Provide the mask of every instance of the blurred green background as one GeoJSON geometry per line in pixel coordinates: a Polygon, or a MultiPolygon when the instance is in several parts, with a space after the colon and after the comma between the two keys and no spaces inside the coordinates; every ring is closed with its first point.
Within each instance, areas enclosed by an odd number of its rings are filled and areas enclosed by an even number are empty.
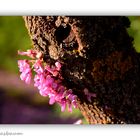
{"type": "Polygon", "coordinates": [[[131,22],[131,25],[129,29],[128,27],[128,32],[130,35],[131,36],[134,38],[134,43],[133,41],[134,45],[134,46],[137,52],[140,52],[140,16],[131,16],[129,17],[128,17],[131,22]]]}
{"type": "MultiPolygon", "coordinates": [[[[37,90],[32,86],[34,85],[29,86],[25,85],[19,78],[19,74],[17,64],[17,60],[23,58],[17,55],[17,50],[21,50],[24,51],[28,49],[32,46],[28,33],[23,20],[21,16],[1,16],[0,19],[0,95],[0,123],[5,124],[29,124],[33,123],[38,124],[36,123],[49,124],[70,124],[74,123],[78,119],[83,119],[85,124],[86,123],[79,111],[75,109],[72,114],[67,112],[67,111],[63,113],[60,111],[60,107],[56,105],[50,106],[48,104],[48,99],[39,95],[37,90]]],[[[140,17],[134,17],[129,17],[131,22],[131,26],[128,30],[129,34],[134,37],[134,46],[137,51],[140,52],[140,17]]]]}

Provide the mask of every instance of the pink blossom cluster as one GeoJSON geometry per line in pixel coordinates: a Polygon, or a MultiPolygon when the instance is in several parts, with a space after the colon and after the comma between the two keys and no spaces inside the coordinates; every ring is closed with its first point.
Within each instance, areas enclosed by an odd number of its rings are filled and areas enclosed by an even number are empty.
{"type": "Polygon", "coordinates": [[[26,82],[24,83],[30,84],[32,75],[32,71],[36,72],[35,73],[34,80],[34,86],[38,88],[39,92],[42,96],[47,96],[50,98],[49,103],[51,105],[55,103],[55,102],[59,103],[61,107],[61,111],[65,111],[65,110],[68,105],[68,111],[71,112],[72,112],[72,105],[75,109],[77,107],[76,100],[76,95],[74,95],[71,89],[67,89],[62,83],[62,78],[60,74],[61,66],[62,65],[58,62],[55,63],[55,65],[50,67],[49,65],[43,63],[42,56],[42,54],[37,52],[34,50],[29,50],[26,52],[20,52],[19,50],[18,54],[22,55],[26,55],[30,57],[36,59],[34,60],[18,60],[18,64],[19,70],[21,73],[20,77],[21,79],[22,80],[26,82]],[[31,67],[30,67],[32,64],[32,70],[31,67]]]}
{"type": "Polygon", "coordinates": [[[26,82],[24,83],[30,84],[31,80],[31,74],[32,76],[30,66],[28,62],[28,60],[19,60],[18,62],[19,70],[21,73],[20,77],[21,79],[22,80],[26,82]]]}

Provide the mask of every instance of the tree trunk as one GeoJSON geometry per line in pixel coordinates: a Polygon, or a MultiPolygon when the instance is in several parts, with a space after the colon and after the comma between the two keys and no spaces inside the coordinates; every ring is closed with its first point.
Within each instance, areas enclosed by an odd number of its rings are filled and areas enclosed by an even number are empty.
{"type": "Polygon", "coordinates": [[[124,17],[81,16],[25,16],[24,19],[35,49],[42,52],[44,55],[44,61],[52,64],[58,59],[63,65],[61,73],[64,79],[63,84],[69,88],[73,89],[74,93],[78,96],[77,103],[78,101],[78,107],[86,119],[90,124],[112,124],[135,123],[140,123],[140,107],[139,103],[140,99],[140,77],[139,58],[139,54],[135,50],[132,43],[133,39],[129,36],[126,29],[130,24],[128,18],[124,17]],[[84,89],[88,89],[89,93],[88,96],[84,93],[84,89]]]}

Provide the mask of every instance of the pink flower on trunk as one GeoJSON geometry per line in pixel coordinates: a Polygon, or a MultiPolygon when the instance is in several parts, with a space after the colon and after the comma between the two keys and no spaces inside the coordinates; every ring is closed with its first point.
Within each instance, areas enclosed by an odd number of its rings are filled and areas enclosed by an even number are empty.
{"type": "Polygon", "coordinates": [[[27,60],[18,60],[18,65],[20,73],[21,72],[20,76],[21,80],[25,81],[25,83],[30,84],[31,80],[31,75],[32,75],[31,73],[31,69],[29,64],[27,60]]]}
{"type": "Polygon", "coordinates": [[[63,111],[65,110],[67,105],[68,105],[68,111],[71,112],[72,112],[72,104],[76,109],[76,96],[72,94],[72,90],[71,89],[67,90],[66,87],[63,86],[61,81],[59,78],[59,80],[55,78],[58,74],[61,67],[61,64],[59,62],[55,63],[55,67],[54,65],[51,69],[48,65],[44,67],[41,64],[39,60],[34,64],[34,70],[36,73],[34,79],[35,84],[33,85],[37,87],[39,91],[42,96],[49,96],[50,100],[49,99],[49,104],[54,104],[56,102],[60,104],[61,106],[61,111],[63,111]]]}
{"type": "Polygon", "coordinates": [[[71,112],[72,112],[72,105],[75,109],[77,107],[76,100],[77,96],[72,93],[74,92],[70,89],[67,89],[62,83],[61,74],[60,76],[61,64],[58,62],[56,62],[55,65],[51,66],[51,68],[48,64],[44,64],[42,58],[42,53],[37,53],[37,52],[33,50],[29,50],[26,52],[20,52],[19,50],[18,54],[28,56],[32,58],[36,58],[37,59],[33,61],[31,60],[19,60],[18,63],[19,70],[21,73],[20,78],[28,84],[30,83],[31,79],[31,70],[29,62],[30,63],[34,65],[32,65],[32,69],[35,73],[34,80],[34,86],[38,88],[39,92],[42,96],[47,96],[50,98],[49,103],[49,104],[53,105],[56,101],[61,107],[61,111],[65,111],[66,107],[68,107],[68,111],[71,112]]]}
{"type": "Polygon", "coordinates": [[[20,55],[24,55],[28,56],[32,58],[34,58],[38,55],[37,54],[35,50],[27,50],[27,52],[18,51],[19,56],[20,55]]]}
{"type": "Polygon", "coordinates": [[[95,98],[96,96],[96,94],[94,93],[90,93],[88,89],[86,87],[84,90],[84,94],[86,95],[89,102],[93,102],[91,101],[91,97],[95,98]]]}

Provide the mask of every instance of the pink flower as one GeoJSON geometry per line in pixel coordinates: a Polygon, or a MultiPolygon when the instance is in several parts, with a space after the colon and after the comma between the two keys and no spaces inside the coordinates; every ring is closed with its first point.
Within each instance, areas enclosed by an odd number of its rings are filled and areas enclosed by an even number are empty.
{"type": "Polygon", "coordinates": [[[61,111],[64,112],[66,108],[66,100],[64,98],[61,102],[61,111]]]}
{"type": "Polygon", "coordinates": [[[95,99],[96,95],[95,93],[90,93],[86,87],[84,90],[85,95],[86,95],[89,102],[93,102],[91,101],[91,97],[94,97],[95,99]]]}
{"type": "Polygon", "coordinates": [[[24,55],[28,56],[32,58],[35,58],[37,54],[35,50],[27,50],[27,52],[24,52],[18,51],[19,56],[20,55],[24,55]]]}
{"type": "Polygon", "coordinates": [[[68,112],[72,112],[72,106],[71,102],[68,102],[68,112]]]}
{"type": "Polygon", "coordinates": [[[66,107],[68,107],[68,111],[71,112],[72,112],[72,107],[73,105],[75,109],[77,107],[76,100],[77,96],[72,93],[74,92],[70,89],[67,89],[62,83],[61,74],[60,76],[61,64],[58,62],[56,62],[55,65],[50,67],[50,66],[46,64],[45,67],[42,60],[42,54],[37,52],[33,50],[29,50],[26,52],[17,52],[21,55],[26,55],[32,58],[36,58],[37,59],[33,61],[31,60],[19,60],[18,62],[19,70],[21,73],[20,78],[21,76],[21,80],[25,81],[28,85],[30,83],[31,79],[31,69],[29,63],[30,62],[34,63],[33,64],[33,71],[35,72],[34,81],[34,86],[38,88],[39,92],[42,96],[47,96],[50,98],[49,103],[50,104],[58,103],[61,107],[61,111],[65,111],[66,107]]]}
{"type": "Polygon", "coordinates": [[[55,97],[54,96],[50,96],[49,104],[51,105],[55,103],[55,97]]]}
{"type": "Polygon", "coordinates": [[[27,60],[18,60],[18,66],[21,73],[20,77],[21,79],[22,80],[26,82],[24,83],[30,84],[31,80],[31,74],[32,76],[30,66],[27,60]]]}
{"type": "Polygon", "coordinates": [[[44,72],[43,65],[42,67],[42,62],[39,58],[39,60],[36,60],[33,66],[34,67],[34,71],[38,74],[40,74],[44,72]]]}
{"type": "Polygon", "coordinates": [[[60,71],[61,67],[61,64],[58,62],[56,62],[55,65],[57,70],[60,71]]]}
{"type": "Polygon", "coordinates": [[[47,66],[44,68],[55,77],[58,75],[58,71],[55,67],[49,68],[51,67],[47,66]]]}

